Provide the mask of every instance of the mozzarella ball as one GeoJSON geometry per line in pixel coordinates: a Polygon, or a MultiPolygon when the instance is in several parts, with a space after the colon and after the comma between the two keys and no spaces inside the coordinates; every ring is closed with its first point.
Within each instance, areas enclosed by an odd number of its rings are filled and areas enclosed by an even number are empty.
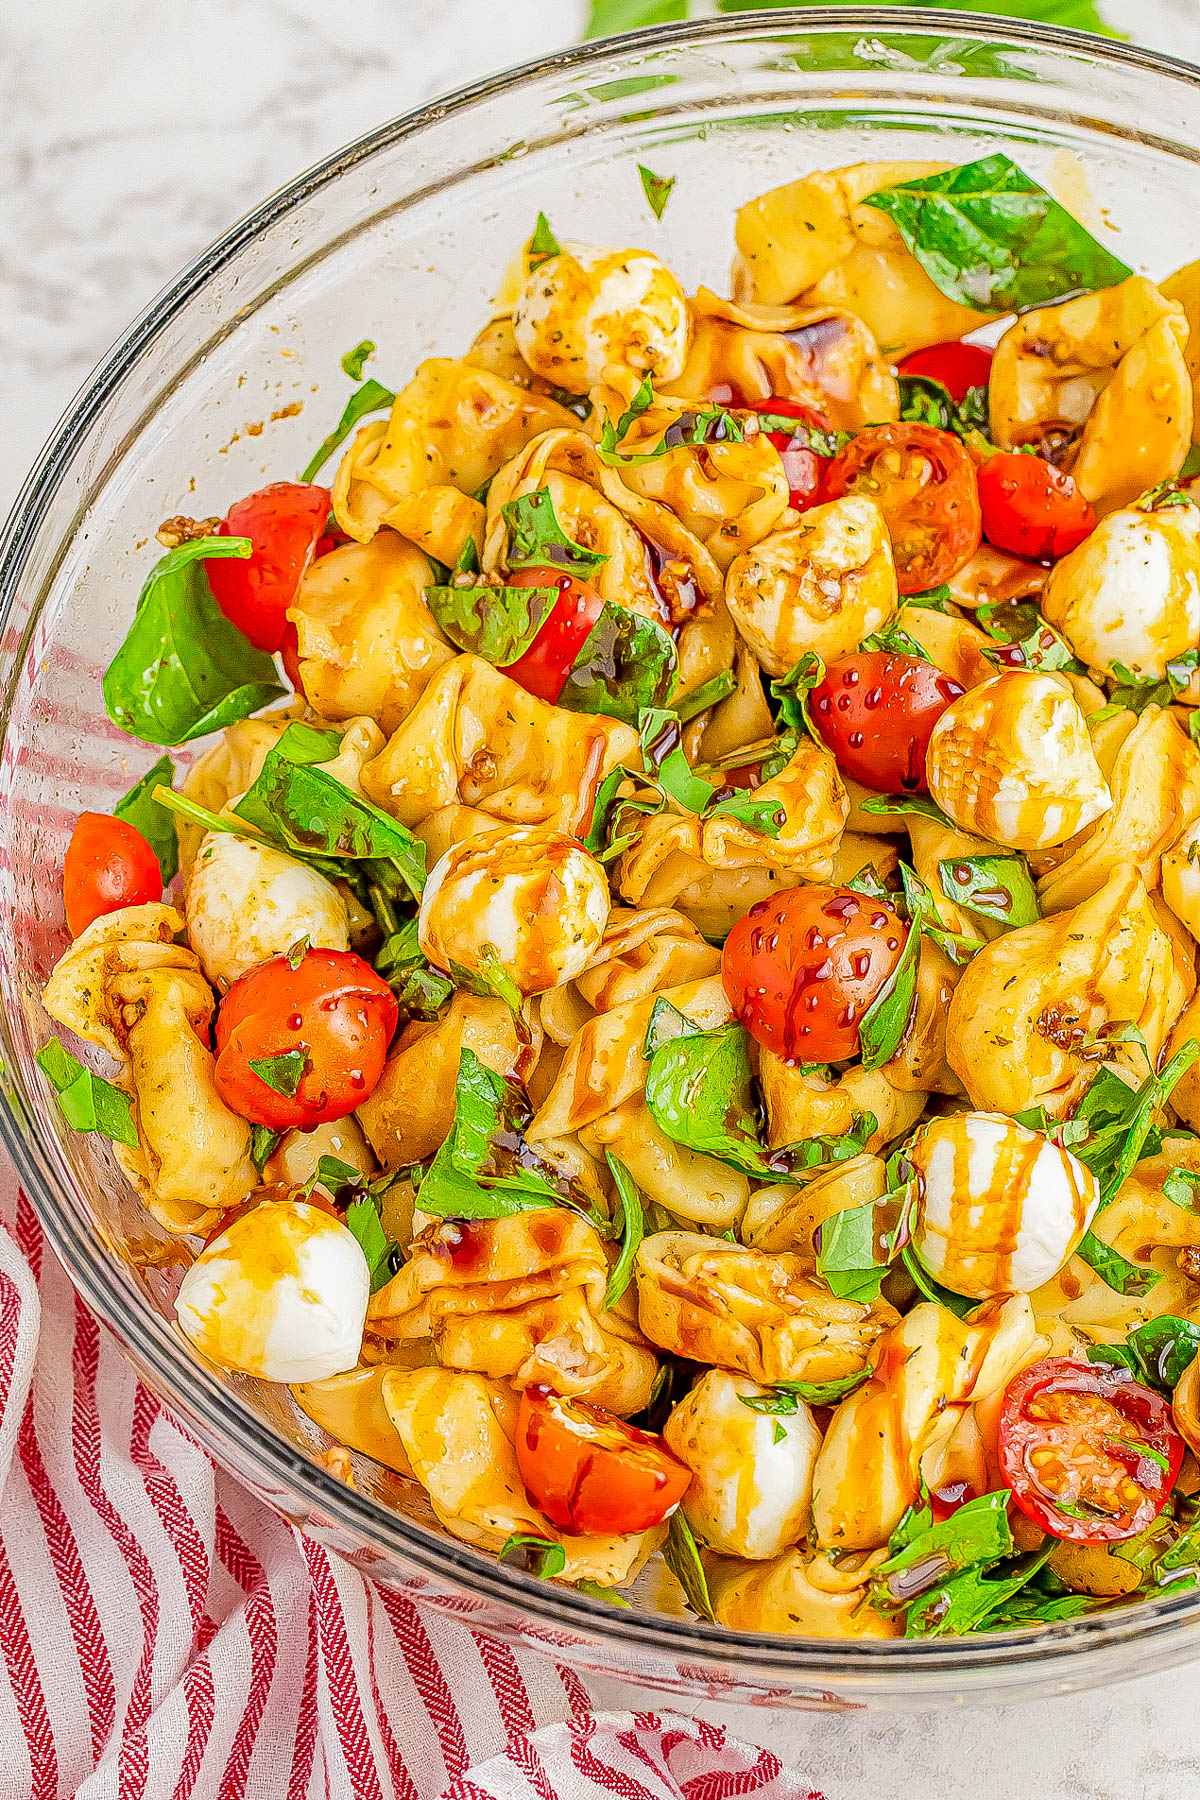
{"type": "Polygon", "coordinates": [[[1097,1177],[1064,1148],[998,1113],[971,1112],[932,1121],[905,1151],[915,1171],[917,1200],[913,1239],[920,1260],[935,1278],[956,1293],[979,1299],[1034,1291],[1053,1278],[1074,1253],[1100,1203],[1097,1177]]]}
{"type": "Polygon", "coordinates": [[[506,828],[478,835],[451,847],[435,865],[425,883],[417,932],[422,952],[438,968],[449,971],[452,963],[471,973],[485,973],[494,959],[526,996],[547,991],[577,977],[600,946],[610,907],[607,877],[601,865],[573,837],[544,826],[506,828]]]}
{"type": "Polygon", "coordinates": [[[952,701],[933,727],[927,751],[926,772],[931,797],[961,830],[1019,850],[1033,851],[1061,844],[1111,808],[1112,798],[1095,756],[1086,723],[1068,685],[1053,675],[1012,670],[989,679],[952,701]]]}
{"type": "Polygon", "coordinates": [[[1041,600],[1045,618],[1064,633],[1075,653],[1093,669],[1112,675],[1120,663],[1137,677],[1163,679],[1169,663],[1200,642],[1200,507],[1190,502],[1150,511],[1128,506],[1108,514],[1086,540],[1051,569],[1041,600]]]}
{"type": "Polygon", "coordinates": [[[338,889],[317,872],[279,850],[246,837],[214,832],[205,837],[187,878],[184,903],[189,939],[210,982],[223,992],[242,975],[307,937],[312,947],[345,951],[349,946],[347,905],[338,889]]]}
{"type": "Polygon", "coordinates": [[[691,316],[684,290],[672,272],[652,253],[634,249],[608,249],[575,244],[545,261],[526,278],[517,300],[513,320],[514,335],[522,357],[536,375],[574,393],[584,393],[601,381],[608,364],[619,364],[661,385],[676,380],[683,372],[690,344],[691,316]]]}
{"type": "Polygon", "coordinates": [[[770,1559],[802,1538],[810,1519],[813,1471],[822,1437],[807,1406],[797,1398],[795,1412],[765,1413],[743,1404],[743,1400],[768,1398],[772,1391],[741,1375],[710,1368],[675,1409],[664,1428],[663,1437],[673,1453],[692,1470],[692,1481],[680,1505],[692,1529],[713,1550],[753,1560],[770,1559]]]}
{"type": "Polygon", "coordinates": [[[787,673],[806,652],[816,652],[828,663],[857,649],[863,638],[880,630],[897,611],[897,586],[891,542],[881,509],[870,497],[850,494],[806,510],[799,525],[769,535],[731,564],[726,579],[726,601],[738,629],[765,670],[776,678],[787,673]]]}
{"type": "Polygon", "coordinates": [[[369,1268],[357,1240],[341,1222],[326,1211],[300,1200],[264,1201],[209,1242],[185,1274],[176,1302],[177,1319],[186,1336],[208,1360],[232,1370],[282,1384],[322,1380],[354,1367],[358,1361],[370,1288],[369,1268]]]}

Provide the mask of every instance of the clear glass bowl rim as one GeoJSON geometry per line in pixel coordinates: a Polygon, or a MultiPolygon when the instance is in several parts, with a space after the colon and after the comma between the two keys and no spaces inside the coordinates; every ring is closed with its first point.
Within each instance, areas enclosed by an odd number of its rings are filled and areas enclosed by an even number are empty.
{"type": "MultiPolygon", "coordinates": [[[[1053,1662],[1060,1671],[1093,1653],[1172,1640],[1200,1618],[1200,1591],[1071,1621],[1040,1631],[938,1640],[850,1640],[739,1632],[697,1621],[626,1611],[530,1576],[390,1512],[297,1451],[188,1353],[164,1321],[110,1275],[111,1265],[57,1191],[62,1179],[42,1143],[22,1125],[22,1080],[5,1011],[0,1007],[0,1036],[7,1050],[0,1134],[57,1257],[87,1304],[116,1334],[153,1386],[169,1386],[225,1465],[250,1470],[263,1489],[294,1502],[288,1512],[315,1512],[337,1532],[432,1579],[522,1613],[540,1627],[548,1651],[562,1656],[592,1640],[620,1646],[637,1658],[663,1656],[779,1683],[786,1689],[842,1675],[918,1691],[924,1678],[943,1688],[950,1676],[973,1688],[1006,1671],[1053,1662]]],[[[941,12],[922,7],[845,5],[739,13],[671,24],[582,44],[487,77],[382,124],[316,164],[271,195],[183,268],[116,342],[67,409],[26,479],[0,535],[0,634],[11,622],[25,557],[74,450],[142,353],[209,278],[257,236],[374,152],[419,135],[424,127],[552,75],[602,77],[611,58],[687,45],[719,44],[759,34],[776,39],[855,30],[986,42],[1068,53],[1078,60],[1161,75],[1194,88],[1200,106],[1200,68],[1177,58],[1067,28],[1040,26],[996,15],[941,12]]],[[[6,730],[25,645],[40,616],[39,604],[3,672],[0,725],[6,730]]]]}

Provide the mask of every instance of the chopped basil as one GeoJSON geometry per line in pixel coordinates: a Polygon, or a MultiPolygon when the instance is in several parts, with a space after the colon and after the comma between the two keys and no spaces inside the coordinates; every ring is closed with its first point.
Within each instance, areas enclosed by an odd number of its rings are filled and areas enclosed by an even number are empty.
{"type": "Polygon", "coordinates": [[[479,552],[474,536],[467,536],[453,566],[452,574],[478,574],[480,570],[479,552]]]}
{"type": "Polygon", "coordinates": [[[364,1196],[351,1202],[347,1208],[344,1220],[347,1228],[358,1241],[368,1266],[371,1281],[370,1292],[376,1294],[390,1279],[389,1257],[394,1246],[383,1229],[375,1199],[364,1196]]]}
{"type": "Polygon", "coordinates": [[[1050,1553],[1048,1549],[1029,1557],[1007,1559],[988,1571],[982,1566],[972,1567],[940,1583],[908,1608],[904,1635],[910,1638],[965,1634],[989,1626],[985,1623],[997,1609],[1010,1603],[1044,1565],[1050,1553]]]}
{"type": "Polygon", "coordinates": [[[900,1252],[901,1262],[924,1299],[945,1308],[959,1318],[964,1318],[978,1305],[977,1301],[954,1293],[937,1282],[921,1262],[913,1244],[906,1244],[900,1252]]]}
{"type": "Polygon", "coordinates": [[[816,1269],[835,1297],[867,1305],[878,1298],[883,1281],[900,1241],[907,1235],[909,1206],[905,1195],[890,1192],[877,1201],[869,1201],[834,1213],[821,1224],[816,1269]],[[886,1240],[880,1232],[880,1220],[886,1216],[885,1207],[900,1201],[896,1217],[886,1240]]]}
{"type": "Polygon", "coordinates": [[[566,1567],[566,1552],[561,1543],[529,1534],[513,1534],[506,1540],[499,1553],[500,1562],[519,1566],[526,1572],[543,1579],[551,1579],[561,1574],[566,1567]]]}
{"type": "Polygon", "coordinates": [[[624,460],[618,452],[618,446],[632,427],[654,402],[654,392],[651,377],[647,375],[643,379],[629,405],[615,423],[607,417],[603,420],[598,452],[603,460],[610,463],[624,460]]]}
{"type": "Polygon", "coordinates": [[[668,632],[657,622],[629,609],[608,601],[582,645],[557,700],[558,706],[575,712],[604,715],[635,725],[643,708],[661,706],[669,696],[675,681],[677,662],[676,648],[668,632]]]}
{"type": "Polygon", "coordinates": [[[532,1114],[521,1089],[487,1067],[466,1046],[461,1051],[455,1091],[454,1117],[450,1132],[436,1154],[420,1186],[421,1210],[436,1216],[463,1219],[504,1217],[557,1204],[563,1196],[551,1180],[552,1170],[544,1173],[523,1141],[523,1129],[532,1114]]]}
{"type": "Polygon", "coordinates": [[[298,479],[304,483],[311,483],[333,454],[349,436],[361,419],[372,413],[391,408],[397,398],[394,393],[373,379],[368,379],[350,397],[336,426],[319,446],[298,479]]]}
{"type": "Polygon", "coordinates": [[[374,353],[377,347],[373,340],[362,340],[354,348],[343,355],[341,359],[341,368],[349,379],[357,382],[362,380],[364,365],[374,353]]]}
{"type": "Polygon", "coordinates": [[[158,560],[143,586],[132,625],[103,677],[102,688],[108,715],[120,729],[149,743],[173,747],[227,727],[283,694],[273,657],[253,648],[216,605],[203,564],[209,558],[247,558],[253,553],[250,539],[212,536],[184,542],[158,560]]]}
{"type": "Polygon", "coordinates": [[[677,1508],[670,1518],[667,1538],[662,1553],[667,1567],[675,1578],[692,1610],[705,1620],[716,1622],[705,1573],[694,1536],[681,1510],[677,1508]]]}
{"type": "Polygon", "coordinates": [[[562,529],[557,517],[549,488],[541,488],[533,492],[521,495],[504,504],[501,511],[508,530],[507,566],[512,569],[534,566],[552,566],[585,579],[609,559],[607,554],[590,550],[573,542],[562,529]]]}
{"type": "Polygon", "coordinates": [[[1200,1324],[1169,1314],[1161,1314],[1131,1332],[1123,1344],[1099,1344],[1087,1346],[1088,1361],[1127,1367],[1144,1384],[1170,1397],[1186,1369],[1200,1351],[1200,1324]]]}
{"type": "Polygon", "coordinates": [[[1110,704],[1120,709],[1130,710],[1139,715],[1152,705],[1166,706],[1186,691],[1200,664],[1200,650],[1193,647],[1168,663],[1164,679],[1142,678],[1119,662],[1111,664],[1112,673],[1118,684],[1113,691],[1110,704]]]}
{"type": "Polygon", "coordinates": [[[1163,1183],[1163,1194],[1166,1199],[1183,1210],[1193,1213],[1200,1213],[1200,1173],[1183,1167],[1170,1170],[1163,1183]]]}
{"type": "Polygon", "coordinates": [[[431,585],[424,590],[426,601],[440,629],[459,649],[475,655],[502,669],[517,661],[530,646],[560,597],[557,588],[551,585],[531,587],[505,585],[455,584],[431,585]]]}
{"type": "Polygon", "coordinates": [[[114,816],[134,826],[152,847],[158,860],[164,888],[168,886],[178,870],[178,840],[171,812],[154,798],[154,790],[158,785],[173,786],[174,768],[169,756],[163,755],[114,806],[114,816]]]}
{"type": "Polygon", "coordinates": [[[962,402],[957,402],[943,383],[931,376],[901,374],[898,378],[901,420],[926,424],[965,437],[972,432],[987,434],[989,427],[988,392],[986,385],[969,386],[962,402]]]}
{"type": "Polygon", "coordinates": [[[1011,1492],[1006,1489],[983,1495],[958,1507],[949,1517],[936,1522],[929,1504],[910,1505],[889,1541],[889,1557],[873,1570],[869,1588],[870,1602],[878,1611],[894,1613],[912,1604],[915,1597],[955,1574],[980,1565],[990,1565],[1011,1554],[1014,1547],[1008,1516],[1011,1492]]]}
{"type": "Polygon", "coordinates": [[[616,1189],[620,1209],[622,1248],[618,1259],[612,1270],[606,1287],[603,1304],[605,1311],[614,1307],[626,1291],[632,1277],[635,1256],[644,1234],[645,1222],[642,1198],[636,1182],[627,1167],[606,1149],[605,1158],[616,1189]]]}
{"type": "Polygon", "coordinates": [[[94,1132],[134,1150],[139,1145],[131,1098],[111,1083],[95,1074],[65,1049],[59,1040],[51,1039],[37,1052],[35,1060],[55,1090],[60,1108],[68,1124],[77,1132],[94,1132]]]}
{"type": "Polygon", "coordinates": [[[546,260],[561,254],[561,247],[551,228],[546,215],[539,211],[528,247],[528,259],[531,267],[535,267],[546,260]]]}
{"type": "Polygon", "coordinates": [[[700,1035],[702,1030],[662,996],[658,996],[655,1000],[642,1047],[642,1056],[648,1060],[663,1045],[679,1037],[700,1035]]]}
{"type": "Polygon", "coordinates": [[[607,1587],[588,1578],[583,1578],[573,1584],[576,1592],[596,1600],[629,1610],[631,1603],[613,1588],[607,1587]]]}
{"type": "Polygon", "coordinates": [[[866,637],[860,647],[864,651],[881,651],[912,657],[930,663],[932,659],[920,643],[903,630],[894,618],[888,621],[881,630],[866,637]]]}
{"type": "Polygon", "coordinates": [[[770,683],[770,695],[779,702],[777,722],[783,726],[786,740],[792,741],[788,756],[794,753],[796,743],[805,733],[824,748],[824,741],[817,732],[811,718],[807,695],[825,679],[825,664],[816,653],[806,653],[784,676],[770,683]]]}
{"type": "Polygon", "coordinates": [[[776,1384],[764,1395],[739,1396],[741,1403],[749,1409],[763,1414],[789,1416],[797,1412],[800,1404],[812,1406],[834,1406],[865,1382],[872,1371],[866,1366],[848,1375],[825,1382],[811,1382],[795,1381],[776,1384]]]}
{"type": "Polygon", "coordinates": [[[1160,1276],[1155,1270],[1134,1264],[1099,1239],[1089,1229],[1075,1252],[1114,1291],[1125,1297],[1143,1297],[1159,1282],[1160,1276]]]}
{"type": "Polygon", "coordinates": [[[1024,310],[1079,292],[1110,287],[1127,279],[1133,271],[1093,238],[1086,228],[1005,155],[997,154],[929,176],[917,177],[865,196],[863,203],[885,213],[936,286],[950,298],[980,311],[1001,312],[1024,310]]]}
{"type": "Polygon", "coordinates": [[[374,968],[392,988],[405,1018],[424,1020],[435,1018],[454,992],[454,982],[428,962],[418,945],[416,920],[410,920],[401,930],[387,938],[375,958],[374,968]]]}
{"type": "Polygon", "coordinates": [[[774,1389],[763,1395],[738,1395],[739,1402],[750,1410],[762,1414],[791,1416],[798,1412],[800,1401],[795,1393],[774,1389]]]}
{"type": "Polygon", "coordinates": [[[703,712],[713,707],[736,691],[737,679],[731,670],[725,670],[677,701],[673,709],[681,725],[685,724],[703,712]]]}
{"type": "Polygon", "coordinates": [[[952,592],[948,585],[943,584],[935,588],[919,593],[901,597],[901,606],[946,613],[952,601],[952,592]]]}
{"type": "Polygon", "coordinates": [[[284,1133],[256,1123],[252,1128],[250,1153],[252,1162],[257,1172],[262,1175],[266,1163],[278,1147],[283,1137],[284,1133]]]}
{"type": "Polygon", "coordinates": [[[665,177],[656,174],[645,166],[639,163],[637,167],[645,197],[656,219],[661,219],[676,182],[676,176],[665,177]]]}
{"type": "Polygon", "coordinates": [[[306,1049],[299,1048],[260,1059],[248,1058],[248,1066],[273,1091],[287,1098],[294,1098],[310,1065],[310,1059],[306,1049]]]}
{"type": "Polygon", "coordinates": [[[998,921],[1011,929],[1035,923],[1041,916],[1036,890],[1025,857],[1011,853],[944,859],[939,862],[939,875],[943,891],[948,899],[980,917],[998,921]]]}
{"type": "Polygon", "coordinates": [[[1085,665],[1075,657],[1066,641],[1050,626],[1033,602],[986,602],[976,609],[975,619],[1003,649],[984,649],[983,656],[1002,669],[1026,669],[1046,672],[1063,671],[1080,674],[1085,673],[1085,665]]]}
{"type": "Polygon", "coordinates": [[[887,796],[875,795],[861,801],[862,811],[875,815],[900,817],[911,815],[929,818],[949,829],[954,829],[952,823],[941,809],[930,799],[921,795],[901,796],[887,796]]]}
{"type": "Polygon", "coordinates": [[[650,708],[642,710],[638,724],[644,762],[670,800],[686,812],[703,814],[716,793],[712,785],[693,772],[683,751],[678,716],[664,709],[650,708]]]}
{"type": "Polygon", "coordinates": [[[914,1006],[921,936],[924,920],[923,912],[919,908],[913,914],[903,951],[892,975],[864,1013],[860,1023],[859,1036],[864,1071],[878,1069],[896,1053],[905,1037],[914,1006]]]}
{"type": "Polygon", "coordinates": [[[665,795],[639,772],[633,772],[619,766],[606,777],[597,792],[588,831],[581,840],[586,848],[601,861],[611,861],[634,843],[639,835],[641,820],[661,813],[667,804],[665,795]],[[635,793],[623,796],[619,791],[629,782],[635,783],[635,793]]]}

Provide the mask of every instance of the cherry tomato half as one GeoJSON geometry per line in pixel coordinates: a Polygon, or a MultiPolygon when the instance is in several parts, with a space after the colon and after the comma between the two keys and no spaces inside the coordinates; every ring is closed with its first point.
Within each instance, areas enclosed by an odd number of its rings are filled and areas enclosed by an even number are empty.
{"type": "MultiPolygon", "coordinates": [[[[822,456],[808,446],[807,435],[804,431],[771,430],[766,435],[780,454],[789,486],[790,506],[803,511],[821,500],[824,472],[830,459],[822,456]]],[[[808,425],[825,432],[832,431],[829,423],[815,408],[789,398],[774,395],[754,404],[753,410],[766,414],[776,414],[796,419],[801,426],[808,425]]]]}
{"type": "Polygon", "coordinates": [[[882,509],[892,542],[900,594],[921,592],[948,582],[980,547],[982,524],[974,461],[955,434],[922,424],[901,422],[866,427],[828,463],[825,472],[822,498],[829,501],[854,491],[875,500],[882,509]]]}
{"type": "Polygon", "coordinates": [[[1035,454],[1016,452],[996,452],[979,469],[978,486],[985,536],[990,544],[1037,562],[1061,558],[1082,543],[1095,527],[1095,512],[1072,478],[1035,454]]]}
{"type": "Polygon", "coordinates": [[[661,1438],[632,1426],[608,1412],[584,1401],[564,1398],[541,1386],[527,1388],[521,1396],[515,1443],[518,1466],[531,1500],[559,1530],[589,1534],[624,1534],[647,1530],[662,1522],[676,1506],[690,1483],[691,1471],[668,1450],[661,1438]]]}
{"type": "Polygon", "coordinates": [[[222,612],[258,649],[273,652],[281,648],[287,623],[286,613],[325,533],[331,502],[330,490],[313,484],[278,481],[234,503],[216,534],[250,538],[254,550],[248,559],[226,558],[206,561],[205,568],[213,594],[222,612]]]}
{"type": "Polygon", "coordinates": [[[240,1116],[276,1130],[307,1130],[350,1113],[373,1091],[383,1071],[388,1045],[397,1023],[398,1005],[392,990],[363,959],[349,952],[310,948],[293,969],[286,955],[275,957],[238,978],[221,1001],[216,1024],[216,1084],[224,1100],[240,1116]],[[254,1063],[271,1065],[265,1072],[256,1071],[254,1063]]]}
{"type": "Polygon", "coordinates": [[[901,375],[919,376],[934,379],[946,388],[955,402],[962,404],[972,386],[986,386],[989,381],[994,352],[985,346],[953,341],[946,341],[913,352],[897,365],[901,375]]]}
{"type": "Polygon", "coordinates": [[[520,568],[505,578],[511,587],[554,587],[559,596],[528,648],[516,661],[502,671],[536,697],[555,704],[585,641],[602,612],[604,602],[595,587],[551,566],[520,568]]]}
{"type": "Polygon", "coordinates": [[[843,888],[807,884],[756,903],[730,931],[722,956],[722,980],[734,1014],[761,1046],[785,1058],[806,1062],[835,1062],[858,1052],[860,1019],[897,968],[908,933],[891,902],[843,888]]]}
{"type": "Polygon", "coordinates": [[[1145,1529],[1166,1503],[1178,1475],[1186,1446],[1174,1427],[1169,1402],[1135,1380],[1127,1368],[1050,1357],[1023,1370],[1008,1386],[1000,1414],[999,1453],[1000,1467],[1017,1506],[1045,1532],[1073,1542],[1095,1544],[1128,1539],[1145,1529]]]}
{"type": "Polygon", "coordinates": [[[934,725],[951,701],[964,693],[962,686],[921,657],[867,650],[834,661],[811,696],[810,711],[815,727],[845,773],[874,792],[892,794],[925,791],[925,754],[934,725]]]}
{"type": "Polygon", "coordinates": [[[162,898],[163,886],[160,866],[155,852],[139,831],[128,822],[105,814],[84,811],[77,820],[64,858],[63,883],[66,920],[72,936],[77,937],[97,918],[122,908],[156,902],[162,898]]]}

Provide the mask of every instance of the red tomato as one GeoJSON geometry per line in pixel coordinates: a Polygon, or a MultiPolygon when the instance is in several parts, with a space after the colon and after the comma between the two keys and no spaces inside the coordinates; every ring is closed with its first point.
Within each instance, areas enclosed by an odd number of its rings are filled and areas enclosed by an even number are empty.
{"type": "Polygon", "coordinates": [[[221,1002],[216,1021],[216,1084],[224,1100],[240,1116],[275,1130],[310,1130],[352,1112],[373,1090],[382,1075],[388,1045],[397,1023],[398,1004],[392,991],[367,963],[354,953],[310,948],[293,970],[286,955],[274,957],[235,981],[221,1002]],[[299,1051],[300,1057],[272,1071],[283,1092],[251,1067],[251,1063],[291,1056],[299,1051]]]}
{"type": "Polygon", "coordinates": [[[948,582],[980,547],[982,524],[974,461],[955,434],[922,424],[900,422],[866,427],[826,465],[822,498],[832,500],[854,491],[876,500],[884,513],[895,555],[898,588],[901,594],[918,593],[948,582]]]}
{"type": "Polygon", "coordinates": [[[1169,1402],[1135,1380],[1125,1368],[1050,1357],[1023,1370],[1008,1386],[1000,1416],[999,1465],[1017,1506],[1044,1531],[1068,1541],[1095,1544],[1128,1539],[1146,1528],[1165,1505],[1179,1473],[1185,1447],[1173,1424],[1169,1402]]]}
{"type": "Polygon", "coordinates": [[[836,1062],[858,1052],[860,1020],[893,973],[903,951],[908,931],[891,902],[842,888],[806,884],[757,903],[733,926],[722,952],[722,979],[735,1016],[762,1046],[787,1059],[804,1062],[836,1062]]]}
{"type": "Polygon", "coordinates": [[[933,727],[950,702],[964,692],[963,687],[923,658],[881,651],[866,651],[843,657],[832,664],[810,698],[810,710],[815,727],[845,773],[876,793],[924,792],[926,750],[933,727]]]}
{"type": "Polygon", "coordinates": [[[970,387],[988,385],[994,351],[984,346],[952,341],[947,341],[912,352],[898,364],[901,375],[921,376],[938,381],[946,388],[955,402],[962,404],[970,387]]]}
{"type": "MultiPolygon", "coordinates": [[[[789,486],[791,506],[802,511],[820,501],[825,468],[830,459],[821,456],[807,445],[805,433],[773,429],[766,434],[781,456],[789,486]]],[[[825,432],[832,431],[828,422],[815,408],[791,399],[773,395],[763,401],[754,403],[753,410],[763,413],[781,414],[825,432]]]]}
{"type": "Polygon", "coordinates": [[[950,1517],[962,1506],[980,1497],[964,1477],[949,1482],[930,1492],[929,1499],[930,1508],[935,1522],[941,1522],[950,1517]]]}
{"type": "Polygon", "coordinates": [[[297,627],[290,620],[286,625],[279,652],[286,675],[296,693],[303,695],[304,689],[301,674],[297,627]]]}
{"type": "Polygon", "coordinates": [[[278,481],[233,504],[216,534],[250,538],[254,552],[248,559],[226,558],[205,561],[205,568],[214,597],[223,614],[259,649],[273,653],[281,647],[287,622],[286,613],[326,531],[331,501],[330,490],[311,484],[278,481]]]}
{"type": "Polygon", "coordinates": [[[516,661],[502,671],[535,696],[553,704],[557,700],[586,639],[603,610],[603,600],[593,586],[552,566],[520,568],[506,578],[509,586],[557,588],[559,596],[528,648],[516,661]]]}
{"type": "Polygon", "coordinates": [[[119,909],[160,901],[163,887],[160,865],[152,847],[134,826],[118,818],[93,812],[83,812],[77,820],[64,858],[63,883],[66,920],[73,937],[77,937],[97,918],[119,909]]]}
{"type": "Polygon", "coordinates": [[[521,1397],[515,1443],[518,1466],[530,1499],[559,1530],[588,1534],[625,1534],[647,1530],[661,1523],[676,1506],[690,1483],[691,1471],[669,1451],[661,1438],[632,1426],[608,1412],[585,1401],[564,1398],[539,1385],[525,1390],[521,1397]]]}
{"type": "Polygon", "coordinates": [[[984,534],[990,544],[1036,562],[1060,558],[1079,545],[1096,526],[1094,511],[1071,477],[1036,455],[1019,452],[996,452],[979,469],[978,482],[984,534]]]}

